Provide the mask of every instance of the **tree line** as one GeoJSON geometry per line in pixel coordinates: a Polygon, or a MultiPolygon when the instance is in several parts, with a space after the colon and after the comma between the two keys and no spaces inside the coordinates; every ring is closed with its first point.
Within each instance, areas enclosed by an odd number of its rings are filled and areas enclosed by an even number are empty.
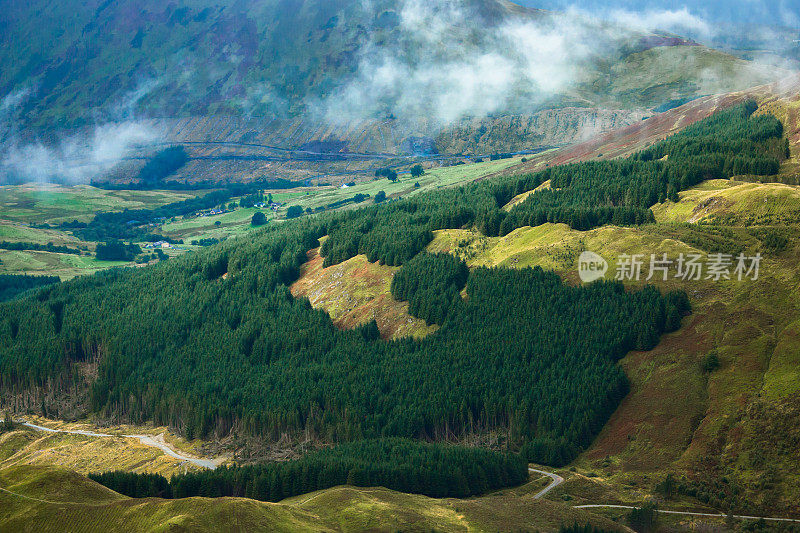
{"type": "Polygon", "coordinates": [[[120,241],[111,241],[98,244],[96,248],[96,258],[101,261],[131,261],[137,256],[142,253],[141,247],[136,244],[126,244],[120,241]]]}
{"type": "Polygon", "coordinates": [[[518,455],[495,452],[483,449],[430,443],[393,438],[348,443],[310,453],[297,460],[241,466],[233,466],[176,475],[168,480],[160,475],[117,472],[90,474],[90,478],[117,492],[134,498],[155,497],[167,498],[206,497],[241,497],[274,502],[293,496],[341,485],[364,487],[382,486],[394,490],[440,498],[445,497],[463,498],[522,483],[528,479],[527,464],[518,455]]]}
{"type": "Polygon", "coordinates": [[[58,276],[40,276],[18,275],[0,275],[0,302],[8,301],[30,290],[61,282],[58,276]]]}
{"type": "MultiPolygon", "coordinates": [[[[276,439],[283,433],[308,435],[325,442],[339,442],[388,436],[445,440],[471,434],[504,431],[514,449],[532,442],[545,444],[524,448],[527,460],[562,464],[588,445],[627,392],[628,383],[616,361],[631,349],[652,349],[662,332],[676,328],[689,307],[683,294],[662,295],[652,287],[631,293],[612,282],[577,288],[563,284],[557,275],[539,269],[477,269],[468,275],[465,301],[451,307],[438,332],[422,340],[383,341],[370,329],[343,331],[335,328],[327,314],[293,298],[287,289],[326,226],[300,222],[273,227],[145,269],[106,272],[44,289],[32,298],[0,306],[0,386],[11,391],[60,386],[66,391],[88,388],[74,366],[100,353],[97,379],[88,386],[91,410],[114,419],[170,425],[189,438],[225,435],[234,430],[276,439]]],[[[430,256],[444,266],[419,270],[424,285],[460,286],[460,265],[443,284],[438,273],[452,268],[452,257],[430,256]]],[[[55,415],[60,405],[47,405],[55,415]]]]}
{"type": "Polygon", "coordinates": [[[38,251],[76,255],[81,255],[81,250],[62,245],[56,245],[51,242],[44,244],[29,242],[16,242],[0,241],[0,249],[19,251],[38,251]]]}

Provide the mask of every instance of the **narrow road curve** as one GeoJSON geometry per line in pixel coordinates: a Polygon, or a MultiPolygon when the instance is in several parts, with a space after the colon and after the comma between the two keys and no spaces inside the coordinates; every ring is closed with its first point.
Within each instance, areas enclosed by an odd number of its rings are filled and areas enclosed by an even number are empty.
{"type": "Polygon", "coordinates": [[[535,495],[534,494],[534,499],[541,499],[553,489],[558,486],[564,482],[564,478],[556,474],[532,468],[528,468],[529,472],[534,472],[548,477],[552,480],[549,485],[535,495]]]}
{"type": "Polygon", "coordinates": [[[176,459],[196,465],[203,468],[214,470],[217,466],[212,460],[202,459],[186,456],[176,451],[165,442],[161,442],[155,437],[147,435],[115,435],[82,430],[60,430],[37,425],[20,419],[16,423],[35,430],[51,433],[61,433],[94,437],[109,438],[116,437],[131,438],[139,440],[143,445],[159,449],[165,454],[176,459]]]}
{"type": "MultiPolygon", "coordinates": [[[[528,467],[529,472],[537,473],[548,477],[552,480],[550,484],[534,496],[534,499],[541,499],[552,490],[564,482],[564,478],[556,474],[528,467]]],[[[666,514],[709,517],[719,517],[726,518],[727,515],[720,513],[708,513],[681,511],[661,510],[659,509],[655,512],[666,514]]],[[[637,506],[612,504],[586,504],[573,506],[573,508],[578,509],[612,508],[613,509],[633,509],[637,506]]],[[[732,515],[735,519],[758,520],[800,523],[800,519],[763,517],[744,515],[732,515]]]]}
{"type": "MultiPolygon", "coordinates": [[[[720,513],[706,513],[683,511],[674,511],[657,509],[656,512],[664,514],[684,515],[710,517],[719,517],[726,518],[727,515],[720,513]]],[[[732,518],[752,520],[778,521],[783,522],[791,522],[800,523],[800,519],[784,518],[777,518],[742,515],[732,515],[732,518]]],[[[635,509],[635,506],[610,504],[590,504],[574,506],[573,508],[580,509],[604,508],[627,509],[635,509]]]]}

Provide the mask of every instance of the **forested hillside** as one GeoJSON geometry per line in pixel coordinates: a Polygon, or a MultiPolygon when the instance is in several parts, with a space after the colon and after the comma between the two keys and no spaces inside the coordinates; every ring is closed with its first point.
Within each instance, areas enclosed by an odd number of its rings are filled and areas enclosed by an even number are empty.
{"type": "Polygon", "coordinates": [[[629,351],[654,348],[663,332],[676,329],[689,306],[685,294],[661,294],[653,288],[627,293],[620,283],[599,283],[584,287],[568,287],[554,274],[538,269],[476,269],[468,274],[450,257],[417,255],[431,239],[432,230],[475,226],[493,236],[544,218],[583,228],[609,222],[632,224],[652,220],[648,207],[655,200],[706,178],[731,176],[737,169],[766,174],[783,157],[780,122],[771,117],[752,117],[752,103],[730,109],[625,161],[588,163],[526,176],[498,179],[353,211],[305,218],[275,226],[151,268],[109,272],[43,289],[36,296],[0,306],[0,385],[15,410],[34,409],[57,414],[71,398],[104,417],[171,425],[188,437],[242,432],[266,437],[302,433],[330,442],[392,436],[441,440],[489,432],[506,432],[511,446],[538,463],[564,464],[590,443],[627,391],[627,378],[615,362],[629,351]],[[436,333],[422,340],[381,341],[374,323],[352,331],[337,330],[326,314],[291,296],[286,286],[295,280],[308,251],[327,235],[322,252],[330,264],[364,252],[371,260],[402,266],[394,290],[428,320],[442,324],[436,333]],[[501,209],[513,196],[533,189],[548,179],[558,184],[550,193],[536,193],[508,213],[501,209]],[[466,281],[466,299],[459,293],[466,281]]]}
{"type": "Polygon", "coordinates": [[[752,100],[719,113],[676,135],[627,159],[581,163],[552,168],[536,173],[497,179],[459,189],[450,189],[370,211],[349,213],[344,219],[346,223],[334,224],[322,250],[327,265],[337,263],[360,253],[366,254],[370,260],[399,265],[417,254],[432,238],[431,231],[473,225],[489,236],[505,235],[518,227],[539,225],[546,222],[562,222],[583,230],[609,223],[620,225],[640,224],[655,221],[649,207],[705,179],[730,177],[739,174],[770,175],[776,172],[780,162],[788,157],[782,123],[772,116],[752,116],[757,106],[752,100]],[[550,179],[551,187],[532,195],[509,212],[500,209],[515,196],[535,189],[550,179]]]}

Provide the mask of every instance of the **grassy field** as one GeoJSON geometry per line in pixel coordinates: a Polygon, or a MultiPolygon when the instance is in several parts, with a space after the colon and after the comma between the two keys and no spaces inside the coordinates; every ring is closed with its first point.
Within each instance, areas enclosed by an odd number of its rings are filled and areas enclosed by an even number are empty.
{"type": "Polygon", "coordinates": [[[34,228],[24,224],[11,222],[3,219],[0,223],[0,241],[15,242],[30,242],[40,244],[52,243],[56,245],[68,246],[74,248],[83,244],[81,240],[63,231],[48,229],[34,228]]]}
{"type": "Polygon", "coordinates": [[[409,174],[401,175],[394,184],[385,178],[357,182],[354,186],[344,188],[328,186],[320,187],[305,187],[287,191],[283,190],[269,191],[274,201],[284,204],[276,213],[268,209],[238,208],[233,211],[219,215],[204,217],[194,217],[165,224],[161,229],[162,233],[170,237],[187,241],[212,238],[221,239],[241,235],[251,229],[250,221],[255,211],[261,211],[271,220],[284,219],[289,206],[299,206],[305,210],[310,209],[326,208],[330,205],[352,198],[358,194],[367,195],[368,199],[359,203],[346,203],[341,207],[349,209],[373,204],[375,195],[380,191],[384,191],[388,198],[404,197],[444,187],[455,186],[479,179],[519,164],[521,157],[431,169],[419,178],[412,178],[409,174]],[[414,187],[415,183],[419,183],[419,187],[414,187]]]}
{"type": "Polygon", "coordinates": [[[192,191],[187,193],[167,191],[108,191],[85,185],[69,187],[47,184],[31,184],[27,185],[4,185],[0,187],[0,219],[27,224],[59,224],[77,219],[82,222],[87,222],[98,212],[121,211],[125,209],[144,209],[156,207],[196,196],[192,191]]]}
{"type": "Polygon", "coordinates": [[[194,217],[164,224],[160,230],[163,234],[176,239],[183,239],[187,244],[192,240],[215,238],[221,240],[225,238],[237,236],[247,232],[252,228],[250,224],[253,214],[258,211],[262,211],[270,221],[276,218],[270,209],[238,208],[233,211],[218,215],[203,217],[194,217]]]}
{"type": "MultiPolygon", "coordinates": [[[[87,222],[99,212],[120,211],[126,209],[152,208],[197,196],[193,193],[165,191],[108,191],[84,185],[69,187],[48,184],[0,185],[0,241],[59,245],[93,252],[97,243],[83,241],[67,231],[32,226],[55,225],[76,220],[87,222]]],[[[14,251],[0,250],[0,274],[56,275],[65,280],[118,266],[123,266],[129,263],[99,261],[87,255],[76,255],[34,251],[14,251]]]]}
{"type": "Polygon", "coordinates": [[[158,473],[168,477],[174,473],[195,469],[191,464],[186,465],[154,448],[145,446],[136,439],[116,438],[103,438],[64,434],[54,434],[30,430],[20,430],[0,435],[0,468],[19,465],[60,466],[82,474],[120,469],[135,472],[158,473]]]}
{"type": "Polygon", "coordinates": [[[667,201],[652,208],[658,222],[706,222],[725,217],[727,222],[739,225],[764,225],[795,224],[800,222],[800,191],[799,187],[775,183],[753,183],[730,180],[710,180],[692,189],[679,193],[680,201],[676,203],[667,201]]]}
{"type": "Polygon", "coordinates": [[[99,261],[92,257],[56,253],[32,251],[10,251],[0,250],[0,273],[9,274],[48,275],[56,275],[65,280],[81,275],[86,275],[110,268],[129,265],[127,262],[99,261]]]}
{"type": "MultiPolygon", "coordinates": [[[[79,422],[63,422],[30,415],[25,419],[40,426],[65,431],[86,431],[112,435],[112,437],[96,437],[63,433],[51,433],[32,429],[18,425],[13,432],[0,433],[0,469],[21,465],[36,466],[56,466],[70,469],[81,474],[121,469],[127,471],[159,474],[169,477],[176,473],[201,468],[190,463],[185,463],[164,453],[160,449],[142,444],[138,439],[125,437],[125,435],[149,435],[168,444],[172,448],[190,456],[202,457],[203,453],[199,450],[205,443],[199,441],[189,442],[172,434],[167,427],[134,426],[124,425],[100,427],[87,421],[79,422]]],[[[220,463],[227,460],[222,456],[220,463]]]]}

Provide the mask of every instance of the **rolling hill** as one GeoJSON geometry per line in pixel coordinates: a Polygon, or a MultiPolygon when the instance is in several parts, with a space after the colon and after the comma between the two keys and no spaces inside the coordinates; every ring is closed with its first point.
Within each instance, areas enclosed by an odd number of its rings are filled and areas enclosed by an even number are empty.
{"type": "Polygon", "coordinates": [[[0,526],[17,531],[126,531],[180,530],[185,531],[282,531],[289,532],[312,531],[452,531],[545,530],[556,531],[564,524],[590,524],[607,531],[631,531],[613,521],[563,504],[534,498],[538,480],[509,491],[466,500],[438,499],[392,491],[378,487],[364,488],[342,486],[284,500],[278,503],[267,503],[241,498],[133,499],[122,496],[82,476],[54,467],[17,467],[0,470],[0,484],[6,490],[0,490],[0,526]]]}
{"type": "MultiPolygon", "coordinates": [[[[783,124],[771,115],[757,114],[758,103],[746,99],[626,159],[593,161],[509,177],[502,177],[365,208],[287,222],[148,269],[113,272],[40,290],[37,295],[0,306],[0,341],[3,347],[0,375],[16,410],[41,408],[54,414],[84,410],[113,419],[170,424],[189,438],[243,434],[336,442],[390,435],[433,439],[496,438],[532,461],[560,465],[569,463],[590,444],[627,392],[629,384],[616,361],[632,350],[652,350],[662,335],[677,329],[688,306],[687,294],[647,288],[630,293],[613,283],[574,288],[543,269],[511,269],[495,264],[471,269],[445,255],[424,252],[438,232],[475,228],[488,238],[511,239],[517,230],[546,223],[567,223],[577,232],[611,224],[639,229],[655,222],[651,202],[671,202],[707,177],[730,178],[742,172],[758,176],[775,175],[788,154],[783,151],[783,124]],[[408,313],[442,327],[423,339],[391,343],[379,339],[381,331],[375,321],[346,332],[335,327],[328,315],[293,297],[287,287],[301,276],[301,266],[324,235],[320,250],[326,269],[364,254],[367,261],[399,267],[390,288],[392,298],[409,302],[408,313]],[[516,195],[538,189],[510,210],[503,209],[516,195]],[[230,365],[249,368],[245,375],[229,373],[230,365]],[[442,384],[453,380],[461,386],[444,390],[442,384]],[[612,205],[603,205],[598,198],[613,199],[612,205]],[[551,189],[538,188],[550,180],[551,189]]],[[[730,245],[724,231],[718,240],[680,228],[677,233],[694,245],[730,245]]],[[[765,230],[740,241],[766,250],[784,234],[765,230]]]]}
{"type": "MultiPolygon", "coordinates": [[[[19,117],[26,123],[50,128],[91,123],[98,112],[110,116],[119,111],[141,111],[145,116],[166,117],[226,115],[287,116],[308,115],[314,101],[355,80],[365,66],[363,54],[399,53],[413,66],[450,65],[454,59],[468,61],[479,50],[495,50],[501,33],[520,27],[513,39],[524,39],[528,34],[573,32],[603,51],[600,55],[586,53],[575,59],[594,69],[572,90],[564,84],[548,87],[536,77],[525,91],[512,90],[509,103],[488,111],[519,112],[542,98],[530,98],[537,90],[549,93],[557,104],[613,108],[657,106],[673,99],[727,89],[770,74],[689,41],[647,34],[547,12],[527,9],[500,0],[468,0],[448,6],[434,3],[428,8],[411,1],[382,0],[369,6],[350,0],[329,1],[270,1],[219,5],[201,0],[165,6],[156,2],[67,2],[39,17],[45,4],[13,4],[2,19],[4,45],[0,61],[0,94],[30,91],[20,102],[19,117]],[[425,32],[440,31],[441,42],[426,41],[425,32]],[[469,19],[473,30],[458,26],[469,19]],[[432,17],[418,27],[420,15],[432,17]],[[751,79],[734,80],[747,72],[751,79]]],[[[383,112],[400,116],[404,109],[399,97],[388,95],[383,112]]],[[[532,53],[527,42],[514,52],[532,53]]]]}

